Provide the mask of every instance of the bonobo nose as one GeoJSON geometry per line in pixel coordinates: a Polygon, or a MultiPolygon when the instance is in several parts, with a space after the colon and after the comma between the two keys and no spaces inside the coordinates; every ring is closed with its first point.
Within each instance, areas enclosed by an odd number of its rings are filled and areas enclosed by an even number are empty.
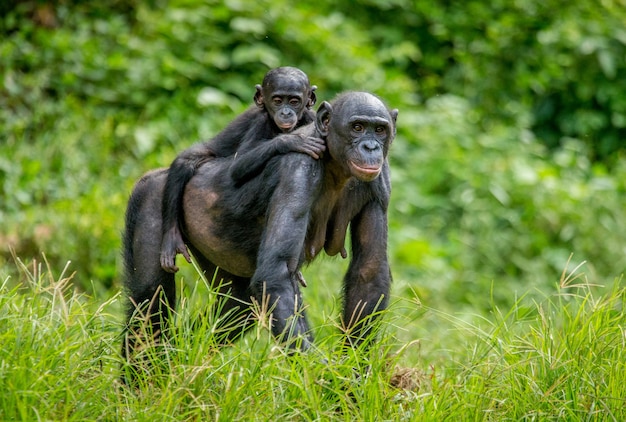
{"type": "Polygon", "coordinates": [[[371,140],[366,140],[361,144],[362,148],[366,150],[367,151],[373,151],[378,149],[379,148],[379,144],[375,141],[371,140]]]}

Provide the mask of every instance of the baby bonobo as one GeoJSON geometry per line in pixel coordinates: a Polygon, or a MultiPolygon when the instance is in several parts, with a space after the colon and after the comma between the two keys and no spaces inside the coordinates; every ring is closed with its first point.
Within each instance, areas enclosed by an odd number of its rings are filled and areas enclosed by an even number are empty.
{"type": "Polygon", "coordinates": [[[181,253],[189,263],[191,259],[182,235],[182,200],[185,187],[200,165],[216,157],[235,157],[229,169],[230,173],[237,185],[241,185],[262,171],[267,161],[275,155],[291,152],[305,153],[318,160],[325,149],[325,144],[321,139],[306,137],[300,135],[284,136],[274,140],[277,135],[290,132],[315,120],[315,113],[310,109],[316,103],[315,85],[311,86],[307,75],[299,69],[292,67],[280,67],[271,70],[266,74],[261,85],[256,85],[255,104],[239,116],[211,140],[197,144],[180,153],[170,166],[163,196],[162,211],[163,224],[160,257],[161,267],[168,272],[177,272],[178,268],[175,263],[176,254],[181,253]]]}

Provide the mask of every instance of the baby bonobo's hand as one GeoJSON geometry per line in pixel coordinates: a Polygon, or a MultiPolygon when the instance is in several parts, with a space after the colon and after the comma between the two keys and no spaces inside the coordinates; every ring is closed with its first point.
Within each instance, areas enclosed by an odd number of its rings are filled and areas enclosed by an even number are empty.
{"type": "Polygon", "coordinates": [[[275,139],[281,144],[277,146],[280,153],[297,152],[307,154],[315,159],[319,159],[326,149],[325,141],[323,139],[314,137],[304,137],[298,134],[291,134],[287,135],[283,135],[275,139]]]}
{"type": "Polygon", "coordinates": [[[175,228],[167,231],[164,235],[162,241],[160,256],[160,262],[163,270],[170,273],[176,273],[179,269],[175,263],[175,258],[178,253],[182,254],[189,263],[191,263],[191,257],[181,235],[180,231],[175,228]]]}
{"type": "Polygon", "coordinates": [[[303,139],[298,152],[306,153],[315,159],[318,159],[322,157],[323,153],[326,149],[325,141],[323,139],[314,137],[307,137],[303,139]]]}

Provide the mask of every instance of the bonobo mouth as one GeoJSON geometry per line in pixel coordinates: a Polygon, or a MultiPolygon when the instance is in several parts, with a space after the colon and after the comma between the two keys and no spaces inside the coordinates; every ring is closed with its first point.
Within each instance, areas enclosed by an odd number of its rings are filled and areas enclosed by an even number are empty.
{"type": "Polygon", "coordinates": [[[356,177],[361,180],[368,181],[374,180],[381,172],[382,166],[378,165],[373,165],[361,166],[357,164],[352,161],[349,161],[350,167],[351,165],[352,174],[356,177]]]}
{"type": "Polygon", "coordinates": [[[288,132],[292,130],[295,126],[296,123],[281,123],[276,125],[284,132],[288,132]]]}

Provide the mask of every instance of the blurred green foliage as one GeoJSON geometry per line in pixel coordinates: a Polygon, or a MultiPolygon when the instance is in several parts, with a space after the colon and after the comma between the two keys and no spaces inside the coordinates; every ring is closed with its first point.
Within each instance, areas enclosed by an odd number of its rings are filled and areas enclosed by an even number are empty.
{"type": "Polygon", "coordinates": [[[495,120],[516,121],[520,114],[528,114],[530,128],[537,134],[540,141],[551,147],[562,146],[569,136],[586,142],[593,159],[612,160],[611,155],[622,148],[626,132],[626,2],[619,0],[598,1],[592,0],[571,1],[563,0],[497,0],[491,1],[471,0],[460,3],[442,1],[416,2],[409,0],[379,1],[360,1],[366,7],[355,7],[349,2],[338,3],[342,11],[362,24],[383,54],[386,66],[417,81],[421,97],[427,98],[444,93],[453,93],[468,99],[479,111],[483,121],[489,123],[495,120]]]}
{"type": "Polygon", "coordinates": [[[573,263],[586,260],[592,277],[617,277],[624,271],[626,220],[623,202],[626,174],[622,143],[626,140],[626,11],[623,1],[499,0],[487,3],[477,0],[462,3],[364,0],[353,2],[224,1],[160,0],[117,0],[110,2],[24,0],[0,6],[0,275],[13,274],[10,248],[24,260],[45,252],[54,269],[71,259],[76,281],[89,290],[119,286],[119,243],[126,200],[135,180],[147,169],[168,165],[179,152],[197,140],[211,137],[251,103],[254,87],[270,67],[293,64],[308,73],[322,101],[346,89],[372,91],[400,110],[398,138],[391,151],[394,185],[390,226],[391,253],[397,289],[417,289],[421,296],[487,307],[491,284],[507,286],[493,291],[494,301],[510,304],[515,293],[557,281],[573,252],[573,263]]]}
{"type": "MultiPolygon", "coordinates": [[[[419,147],[399,142],[394,144],[392,236],[396,261],[404,264],[416,278],[422,280],[421,297],[443,294],[453,303],[463,303],[485,309],[492,299],[499,303],[510,303],[516,293],[548,288],[547,282],[558,283],[561,272],[569,270],[582,261],[587,261],[586,272],[592,281],[620,276],[626,267],[624,236],[626,229],[624,198],[626,191],[626,162],[620,161],[608,172],[605,165],[589,160],[590,152],[583,141],[570,139],[560,148],[551,152],[539,142],[530,130],[522,126],[495,124],[486,132],[475,123],[477,112],[467,99],[449,95],[430,98],[419,111],[404,114],[402,122],[404,130],[412,129],[419,147]]],[[[416,288],[410,280],[405,287],[416,288]]]]}

